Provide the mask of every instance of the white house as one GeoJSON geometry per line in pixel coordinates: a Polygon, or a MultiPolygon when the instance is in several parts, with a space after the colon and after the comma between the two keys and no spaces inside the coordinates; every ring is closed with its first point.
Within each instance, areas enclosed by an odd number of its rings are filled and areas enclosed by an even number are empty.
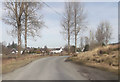
{"type": "MultiPolygon", "coordinates": [[[[11,49],[10,53],[13,54],[17,54],[18,53],[17,49],[13,48],[14,49],[11,49]]],[[[21,51],[21,55],[23,52],[24,51],[21,51]]]]}
{"type": "Polygon", "coordinates": [[[13,50],[12,48],[10,52],[13,54],[19,53],[18,52],[14,47],[13,50]]]}
{"type": "Polygon", "coordinates": [[[60,53],[64,50],[61,48],[57,50],[53,50],[49,52],[51,53],[60,53]]]}

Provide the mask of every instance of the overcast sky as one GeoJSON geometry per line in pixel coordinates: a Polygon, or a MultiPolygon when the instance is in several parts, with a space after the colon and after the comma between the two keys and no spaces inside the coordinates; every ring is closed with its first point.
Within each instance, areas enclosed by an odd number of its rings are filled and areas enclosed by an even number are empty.
{"type": "MultiPolygon", "coordinates": [[[[59,32],[63,31],[61,30],[61,26],[60,24],[62,15],[64,11],[64,3],[62,2],[45,2],[55,10],[61,14],[61,15],[56,14],[53,10],[49,8],[44,5],[40,13],[44,15],[44,20],[45,24],[48,28],[45,27],[41,29],[40,33],[38,33],[42,36],[40,38],[36,38],[36,40],[33,40],[33,38],[28,39],[28,46],[33,47],[44,47],[45,45],[49,47],[62,47],[66,44],[67,44],[66,40],[65,40],[63,35],[59,32]]],[[[89,35],[88,33],[90,29],[94,31],[94,33],[98,25],[101,21],[109,21],[112,26],[112,37],[113,39],[109,42],[112,43],[118,42],[118,3],[116,2],[83,2],[85,11],[87,14],[87,27],[89,28],[82,33],[80,33],[84,36],[89,35]]],[[[0,30],[2,30],[2,35],[0,33],[0,37],[2,36],[2,39],[0,38],[0,41],[4,41],[8,43],[12,43],[12,41],[15,41],[17,44],[17,39],[14,37],[10,36],[7,32],[8,31],[11,29],[11,26],[5,24],[0,21],[0,26],[0,30]]],[[[73,41],[70,43],[73,44],[73,41]]],[[[80,43],[78,40],[78,44],[80,43]]],[[[2,11],[1,9],[0,12],[2,11]]]]}

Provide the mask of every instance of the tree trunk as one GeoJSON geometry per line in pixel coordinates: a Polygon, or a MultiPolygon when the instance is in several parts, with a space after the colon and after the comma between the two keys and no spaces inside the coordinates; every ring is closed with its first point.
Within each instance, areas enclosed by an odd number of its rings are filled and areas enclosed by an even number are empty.
{"type": "Polygon", "coordinates": [[[28,11],[27,13],[28,8],[27,3],[26,1],[25,10],[25,50],[27,47],[27,15],[28,11]]]}
{"type": "Polygon", "coordinates": [[[27,28],[25,24],[25,50],[27,47],[27,28]]]}
{"type": "MultiPolygon", "coordinates": [[[[68,27],[68,55],[70,55],[70,28],[68,27]]],[[[69,26],[69,25],[68,25],[69,26]]]]}
{"type": "Polygon", "coordinates": [[[70,55],[70,14],[69,12],[68,19],[68,55],[70,55]]]}
{"type": "Polygon", "coordinates": [[[18,35],[18,56],[22,55],[21,54],[21,22],[20,24],[21,20],[20,22],[20,17],[18,17],[18,14],[17,9],[18,11],[17,6],[18,6],[16,2],[15,4],[15,12],[17,24],[18,28],[17,26],[18,30],[18,33],[17,31],[18,35]]]}
{"type": "Polygon", "coordinates": [[[15,6],[16,18],[18,29],[18,56],[22,55],[21,54],[21,17],[23,12],[24,4],[22,1],[22,4],[20,8],[19,14],[18,15],[17,8],[17,3],[15,3],[15,6]]]}
{"type": "Polygon", "coordinates": [[[75,52],[76,54],[77,42],[77,34],[76,30],[77,32],[76,27],[76,23],[77,25],[76,20],[76,8],[75,11],[75,16],[74,17],[75,27],[74,31],[75,29],[75,52]]]}
{"type": "Polygon", "coordinates": [[[18,54],[20,57],[21,53],[21,25],[18,25],[18,54]]]}

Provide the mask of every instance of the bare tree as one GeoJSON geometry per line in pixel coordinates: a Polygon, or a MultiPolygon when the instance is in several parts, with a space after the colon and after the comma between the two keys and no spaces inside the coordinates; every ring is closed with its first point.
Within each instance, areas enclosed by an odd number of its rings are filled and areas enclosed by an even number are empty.
{"type": "Polygon", "coordinates": [[[94,31],[90,30],[90,35],[89,42],[90,40],[89,45],[91,51],[93,49],[98,46],[97,45],[96,43],[94,31]]]}
{"type": "Polygon", "coordinates": [[[104,23],[100,23],[100,24],[97,29],[96,34],[96,39],[98,43],[98,44],[102,45],[104,42],[105,37],[103,36],[105,36],[104,31],[104,23]]]}
{"type": "MultiPolygon", "coordinates": [[[[3,19],[5,22],[6,23],[14,26],[16,28],[14,28],[10,31],[9,32],[12,36],[16,36],[19,32],[20,37],[19,35],[19,40],[18,40],[20,43],[21,46],[20,38],[21,40],[22,33],[25,39],[25,48],[27,48],[27,37],[32,36],[32,37],[39,36],[39,30],[44,24],[43,19],[42,21],[43,16],[39,13],[39,14],[38,16],[38,11],[41,9],[42,5],[40,2],[7,2],[5,4],[6,13],[7,13],[8,13],[6,17],[6,14],[5,15],[3,19]],[[23,3],[21,10],[22,14],[23,15],[19,15],[21,16],[17,18],[20,18],[20,28],[19,30],[17,24],[19,21],[17,22],[16,18],[14,17],[16,17],[15,13],[16,15],[15,8],[13,7],[17,7],[16,10],[17,8],[17,13],[19,14],[18,12],[20,11],[20,7],[21,5],[19,4],[23,3]],[[17,3],[17,6],[15,6],[16,4],[17,3]],[[7,20],[9,19],[12,21],[7,20]]],[[[18,14],[17,16],[19,16],[18,14]]]]}
{"type": "Polygon", "coordinates": [[[112,28],[109,22],[107,20],[105,23],[104,21],[105,27],[105,44],[109,44],[108,43],[111,38],[112,32],[111,28],[112,30],[112,28]]]}
{"type": "Polygon", "coordinates": [[[101,22],[98,26],[96,33],[96,38],[97,42],[101,45],[103,44],[107,44],[108,42],[111,38],[111,33],[112,35],[111,31],[111,27],[109,23],[107,22],[101,22]]]}
{"type": "Polygon", "coordinates": [[[70,2],[66,2],[65,5],[65,10],[64,17],[62,19],[62,23],[61,24],[63,28],[63,33],[67,36],[68,46],[68,55],[70,55],[70,42],[71,34],[72,20],[72,3],[70,2]]]}
{"type": "Polygon", "coordinates": [[[89,45],[89,39],[86,35],[84,38],[85,38],[85,45],[89,45]]]}
{"type": "Polygon", "coordinates": [[[33,36],[31,37],[39,36],[39,33],[38,32],[40,28],[44,25],[44,23],[42,19],[42,15],[37,16],[39,15],[37,15],[37,11],[41,9],[42,5],[40,2],[25,2],[25,12],[24,10],[25,16],[25,29],[22,30],[25,31],[25,48],[27,48],[27,36],[33,36]]]}
{"type": "Polygon", "coordinates": [[[4,17],[3,16],[3,21],[7,24],[11,25],[15,27],[15,30],[17,30],[18,42],[18,55],[22,54],[21,53],[21,31],[22,23],[21,25],[22,21],[22,17],[24,9],[24,2],[4,2],[4,6],[6,11],[4,12],[6,13],[4,17]]]}
{"type": "Polygon", "coordinates": [[[73,32],[74,30],[75,44],[75,51],[76,53],[77,45],[77,37],[82,28],[83,28],[87,27],[85,26],[86,20],[85,22],[86,17],[86,13],[84,11],[83,5],[79,2],[74,2],[72,3],[73,11],[73,18],[74,24],[74,28],[73,32]]]}
{"type": "Polygon", "coordinates": [[[80,40],[80,48],[82,49],[84,45],[83,40],[84,42],[83,37],[81,37],[80,40]]]}
{"type": "Polygon", "coordinates": [[[27,47],[27,26],[28,14],[28,2],[26,2],[25,5],[25,12],[24,10],[25,14],[25,50],[27,47]]]}

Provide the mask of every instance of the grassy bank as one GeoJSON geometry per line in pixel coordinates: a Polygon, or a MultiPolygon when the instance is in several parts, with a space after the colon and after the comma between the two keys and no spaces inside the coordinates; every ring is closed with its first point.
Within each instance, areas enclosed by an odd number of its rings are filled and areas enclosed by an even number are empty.
{"type": "Polygon", "coordinates": [[[75,63],[84,65],[96,68],[107,71],[112,72],[116,74],[120,74],[120,70],[118,73],[118,68],[120,67],[119,64],[120,64],[119,61],[120,55],[118,50],[119,48],[118,49],[118,44],[116,45],[108,45],[103,47],[99,47],[93,50],[85,52],[82,52],[80,53],[76,56],[69,57],[67,60],[71,61],[75,63]]]}
{"type": "Polygon", "coordinates": [[[14,71],[16,69],[26,65],[27,64],[28,64],[33,61],[41,58],[48,57],[48,56],[32,55],[23,55],[25,56],[20,56],[18,57],[14,56],[10,57],[12,56],[3,57],[2,60],[2,74],[3,74],[14,71]]]}

